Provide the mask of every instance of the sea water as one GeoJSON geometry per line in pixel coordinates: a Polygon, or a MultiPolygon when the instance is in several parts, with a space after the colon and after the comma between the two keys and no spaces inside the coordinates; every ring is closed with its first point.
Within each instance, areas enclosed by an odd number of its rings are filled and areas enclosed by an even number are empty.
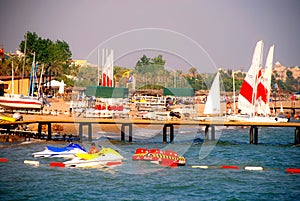
{"type": "MultiPolygon", "coordinates": [[[[126,159],[122,165],[110,168],[87,168],[83,169],[71,168],[50,167],[49,163],[53,161],[65,161],[66,159],[45,158],[37,159],[32,157],[32,153],[43,150],[47,143],[43,142],[7,144],[0,151],[0,157],[9,159],[8,163],[0,163],[0,200],[90,200],[213,200],[299,200],[300,194],[300,174],[287,173],[285,169],[289,167],[300,167],[300,147],[294,146],[294,128],[259,128],[259,140],[257,145],[249,144],[249,129],[225,128],[217,131],[217,141],[204,141],[204,132],[197,129],[184,129],[176,130],[174,143],[162,144],[162,132],[150,132],[152,137],[146,138],[142,130],[133,130],[133,143],[116,141],[112,143],[102,138],[96,141],[98,145],[111,147],[119,151],[126,159]],[[170,149],[184,155],[187,161],[186,165],[175,168],[163,167],[144,161],[132,161],[131,157],[138,147],[150,148],[170,149]],[[244,166],[255,166],[264,167],[263,171],[253,171],[245,170],[244,166]],[[24,160],[36,160],[40,162],[39,166],[24,164],[24,160]],[[229,165],[238,166],[239,169],[221,169],[221,165],[229,165]],[[200,165],[209,167],[208,169],[192,168],[200,165]]],[[[88,146],[88,141],[81,144],[88,146]]],[[[64,143],[55,145],[63,147],[64,143]]]]}

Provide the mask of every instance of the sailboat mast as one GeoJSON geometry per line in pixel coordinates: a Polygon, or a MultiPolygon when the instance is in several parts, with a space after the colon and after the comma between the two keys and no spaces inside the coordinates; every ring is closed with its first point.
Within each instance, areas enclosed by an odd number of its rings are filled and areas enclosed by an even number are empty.
{"type": "Polygon", "coordinates": [[[28,98],[30,96],[32,88],[32,79],[34,71],[35,63],[35,53],[34,51],[33,64],[32,62],[32,67],[30,75],[30,86],[28,92],[28,98]]]}
{"type": "Polygon", "coordinates": [[[12,92],[10,93],[14,94],[14,64],[12,60],[12,92]]]}
{"type": "Polygon", "coordinates": [[[26,32],[25,44],[24,51],[24,58],[22,72],[22,81],[21,90],[21,94],[23,92],[24,78],[25,65],[26,61],[26,56],[27,42],[27,36],[28,32],[26,32]]]}
{"type": "Polygon", "coordinates": [[[98,47],[97,52],[97,66],[98,80],[98,84],[97,84],[99,87],[100,83],[100,50],[98,47]]]}
{"type": "Polygon", "coordinates": [[[232,71],[233,81],[233,105],[234,109],[233,110],[234,114],[236,114],[236,105],[235,101],[236,97],[235,92],[235,73],[236,72],[232,71]]]}

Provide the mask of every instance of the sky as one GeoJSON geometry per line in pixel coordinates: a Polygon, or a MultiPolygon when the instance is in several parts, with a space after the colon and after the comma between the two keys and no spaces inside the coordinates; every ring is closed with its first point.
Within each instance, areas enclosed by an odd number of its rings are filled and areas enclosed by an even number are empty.
{"type": "Polygon", "coordinates": [[[149,57],[154,57],[161,53],[169,68],[186,70],[194,66],[205,71],[213,71],[217,68],[234,69],[241,69],[245,71],[250,67],[254,49],[257,41],[264,40],[264,61],[269,47],[274,43],[275,47],[274,62],[279,61],[282,65],[291,66],[300,65],[300,0],[294,0],[169,0],[154,0],[150,1],[142,0],[63,0],[1,0],[0,9],[0,45],[4,45],[5,51],[15,52],[27,31],[36,32],[38,36],[46,39],[66,41],[70,47],[73,59],[86,59],[92,63],[102,62],[101,57],[102,48],[114,49],[115,66],[133,67],[141,56],[145,54],[149,57]]]}

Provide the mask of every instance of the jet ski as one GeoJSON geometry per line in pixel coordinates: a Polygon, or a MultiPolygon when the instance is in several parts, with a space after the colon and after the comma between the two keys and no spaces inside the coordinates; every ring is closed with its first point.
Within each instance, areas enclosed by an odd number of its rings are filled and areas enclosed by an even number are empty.
{"type": "Polygon", "coordinates": [[[110,148],[106,148],[102,147],[102,149],[97,153],[92,154],[88,153],[76,153],[75,155],[76,157],[71,160],[64,162],[66,168],[67,167],[90,167],[105,166],[109,166],[118,165],[122,164],[122,160],[124,160],[124,158],[120,153],[115,150],[110,148]]]}
{"type": "Polygon", "coordinates": [[[76,153],[87,153],[87,152],[83,147],[78,144],[76,144],[70,143],[69,145],[65,147],[61,147],[47,146],[46,147],[44,151],[38,152],[33,153],[32,155],[37,158],[40,157],[50,158],[54,157],[69,158],[74,158],[76,153]]]}

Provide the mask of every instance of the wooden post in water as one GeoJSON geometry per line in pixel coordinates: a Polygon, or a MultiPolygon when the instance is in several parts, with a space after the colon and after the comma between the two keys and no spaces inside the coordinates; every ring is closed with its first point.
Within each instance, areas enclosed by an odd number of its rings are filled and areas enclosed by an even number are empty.
{"type": "Polygon", "coordinates": [[[205,130],[205,140],[210,140],[214,141],[215,139],[215,126],[213,125],[206,125],[205,130]],[[211,132],[209,137],[209,135],[209,127],[211,127],[211,132]]]}
{"type": "Polygon", "coordinates": [[[82,141],[83,137],[83,132],[82,123],[79,123],[79,137],[82,141]]]}
{"type": "Polygon", "coordinates": [[[250,144],[258,144],[258,130],[257,126],[251,126],[250,129],[250,144]]]}
{"type": "Polygon", "coordinates": [[[254,144],[258,144],[258,128],[256,125],[254,128],[254,144]]]}
{"type": "Polygon", "coordinates": [[[211,140],[214,141],[215,139],[215,126],[212,125],[211,128],[211,140]]]}
{"type": "Polygon", "coordinates": [[[79,137],[82,141],[83,133],[83,126],[86,125],[88,126],[88,141],[92,141],[92,123],[79,123],[79,137]]]}
{"type": "Polygon", "coordinates": [[[170,143],[173,143],[174,139],[174,126],[173,125],[169,125],[170,129],[170,143]]]}
{"type": "Polygon", "coordinates": [[[250,142],[248,143],[253,144],[253,126],[251,126],[250,129],[250,142]]]}
{"type": "Polygon", "coordinates": [[[91,141],[92,141],[92,124],[90,123],[87,124],[88,128],[88,140],[91,141]]]}
{"type": "Polygon", "coordinates": [[[125,131],[127,125],[129,129],[129,142],[132,142],[132,124],[122,124],[121,129],[121,141],[123,141],[124,143],[125,139],[125,131]]]}
{"type": "Polygon", "coordinates": [[[167,129],[166,125],[164,125],[163,130],[163,143],[167,144],[165,143],[167,143],[167,129]]]}
{"type": "Polygon", "coordinates": [[[295,145],[299,145],[300,143],[300,127],[296,127],[295,132],[295,140],[294,141],[295,145]]]}
{"type": "Polygon", "coordinates": [[[210,125],[206,125],[205,130],[205,140],[209,140],[209,129],[210,125]]]}
{"type": "Polygon", "coordinates": [[[38,139],[42,138],[41,137],[42,131],[42,123],[38,123],[38,139]]]}
{"type": "Polygon", "coordinates": [[[129,142],[132,142],[132,124],[128,124],[129,130],[129,142]]]}
{"type": "Polygon", "coordinates": [[[126,125],[122,124],[121,129],[121,141],[125,142],[123,141],[125,141],[125,126],[126,125]]]}
{"type": "Polygon", "coordinates": [[[170,129],[170,143],[172,143],[174,139],[174,126],[171,124],[165,124],[163,128],[163,143],[167,143],[167,127],[171,128],[170,129]]]}
{"type": "Polygon", "coordinates": [[[47,140],[51,140],[52,138],[52,134],[51,123],[47,123],[48,131],[48,133],[47,140]]]}

